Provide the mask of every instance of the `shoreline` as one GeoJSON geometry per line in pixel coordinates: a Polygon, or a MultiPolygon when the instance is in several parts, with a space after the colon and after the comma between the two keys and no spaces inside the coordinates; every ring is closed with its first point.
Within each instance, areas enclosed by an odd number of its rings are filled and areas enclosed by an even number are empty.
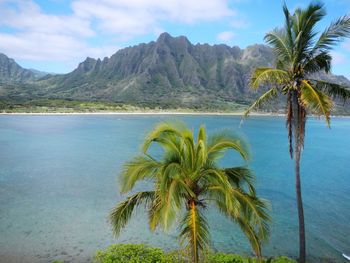
{"type": "MultiPolygon", "coordinates": [[[[13,115],[32,116],[54,116],[77,115],[117,115],[115,116],[122,115],[187,115],[210,116],[239,116],[243,117],[244,112],[188,112],[166,111],[148,111],[144,112],[140,111],[110,112],[104,112],[0,112],[0,116],[9,115],[9,116],[13,115]]],[[[247,118],[252,117],[285,117],[285,113],[273,113],[255,112],[251,112],[247,118]]],[[[350,115],[332,115],[331,118],[350,118],[350,115]]],[[[322,119],[322,116],[312,115],[310,113],[309,117],[322,119]]]]}
{"type": "MultiPolygon", "coordinates": [[[[0,112],[0,115],[198,115],[229,116],[243,116],[244,112],[188,112],[166,111],[149,111],[143,112],[141,111],[109,112],[104,112],[18,112],[14,113],[8,112],[0,112]]],[[[275,113],[264,113],[255,112],[248,115],[251,116],[285,116],[285,114],[275,113]]]]}

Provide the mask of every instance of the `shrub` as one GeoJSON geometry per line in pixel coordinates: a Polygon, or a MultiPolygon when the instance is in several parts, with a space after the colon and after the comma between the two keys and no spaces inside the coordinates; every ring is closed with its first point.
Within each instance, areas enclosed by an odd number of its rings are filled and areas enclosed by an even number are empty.
{"type": "Polygon", "coordinates": [[[208,258],[208,262],[213,263],[242,263],[246,262],[241,256],[234,254],[216,253],[214,254],[209,254],[208,258]]]}
{"type": "MultiPolygon", "coordinates": [[[[186,263],[191,262],[190,257],[191,253],[187,250],[178,250],[165,253],[161,248],[155,248],[142,244],[115,244],[102,251],[97,251],[93,261],[95,263],[186,263]]],[[[215,253],[206,250],[201,256],[200,262],[207,263],[256,263],[258,262],[256,258],[243,257],[237,254],[215,253]]],[[[295,263],[297,262],[287,257],[281,256],[281,257],[265,259],[262,261],[265,263],[295,263]]],[[[57,263],[61,263],[59,260],[57,263]]]]}
{"type": "Polygon", "coordinates": [[[296,261],[284,256],[282,256],[272,259],[271,263],[294,263],[298,262],[296,261]]]}
{"type": "Polygon", "coordinates": [[[104,251],[97,251],[97,252],[94,258],[94,263],[127,263],[125,262],[132,263],[161,263],[166,262],[165,259],[166,256],[162,250],[158,248],[154,248],[141,244],[116,244],[109,247],[104,251]]]}

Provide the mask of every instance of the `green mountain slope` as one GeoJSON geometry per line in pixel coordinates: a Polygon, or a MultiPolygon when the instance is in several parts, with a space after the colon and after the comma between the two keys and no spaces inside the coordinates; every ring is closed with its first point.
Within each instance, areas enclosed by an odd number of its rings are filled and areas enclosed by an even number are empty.
{"type": "Polygon", "coordinates": [[[64,98],[90,100],[104,100],[131,103],[137,102],[142,103],[154,103],[159,102],[186,105],[218,100],[231,101],[243,101],[251,96],[247,88],[249,75],[253,67],[273,64],[273,56],[270,49],[263,45],[255,45],[243,50],[237,47],[231,47],[224,45],[193,45],[184,37],[172,37],[166,33],[162,33],[157,41],[126,48],[119,51],[109,58],[97,59],[88,58],[77,67],[74,71],[68,74],[50,77],[39,81],[40,86],[47,91],[47,95],[57,98],[64,98]]]}
{"type": "MultiPolygon", "coordinates": [[[[270,48],[264,45],[253,45],[243,49],[225,45],[191,44],[185,36],[173,37],[166,33],[162,33],[156,41],[122,49],[118,51],[109,58],[99,59],[88,58],[73,71],[67,74],[59,75],[46,75],[37,80],[32,71],[11,70],[17,74],[11,74],[13,82],[9,82],[10,77],[0,76],[0,83],[8,83],[0,85],[0,99],[24,100],[33,99],[62,99],[92,101],[102,101],[117,102],[147,106],[164,106],[172,108],[180,107],[201,108],[204,104],[213,106],[230,103],[248,104],[258,95],[251,92],[248,87],[249,79],[252,69],[258,66],[272,66],[274,62],[274,57],[270,48]]],[[[346,78],[342,77],[320,75],[321,78],[332,78],[335,82],[350,83],[346,78]]],[[[0,72],[3,72],[3,67],[0,62],[0,72]]],[[[276,108],[281,107],[278,102],[276,108]]]]}
{"type": "Polygon", "coordinates": [[[0,53],[0,83],[18,82],[22,82],[31,81],[35,79],[35,75],[31,70],[25,69],[18,65],[13,59],[9,58],[4,54],[0,53]]]}

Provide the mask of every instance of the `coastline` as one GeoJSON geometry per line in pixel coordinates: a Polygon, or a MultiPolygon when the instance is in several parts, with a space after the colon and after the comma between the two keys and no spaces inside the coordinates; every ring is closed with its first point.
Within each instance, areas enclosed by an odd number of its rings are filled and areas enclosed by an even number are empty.
{"type": "MultiPolygon", "coordinates": [[[[106,112],[103,111],[99,112],[0,112],[0,116],[3,115],[7,115],[14,116],[12,115],[35,116],[55,116],[76,115],[135,115],[187,115],[210,116],[243,116],[244,112],[195,112],[165,111],[106,111],[106,112]]],[[[247,118],[252,117],[285,117],[285,113],[277,113],[255,112],[251,112],[247,118]]],[[[350,115],[332,115],[331,118],[350,118],[350,115]]],[[[316,118],[322,118],[322,117],[315,115],[310,114],[309,117],[316,118]]]]}
{"type": "MultiPolygon", "coordinates": [[[[202,115],[225,116],[243,116],[244,112],[188,112],[166,111],[121,111],[117,112],[107,111],[105,112],[0,112],[0,115],[202,115]]],[[[254,112],[248,115],[251,116],[285,116],[285,114],[277,113],[266,113],[254,112]]]]}

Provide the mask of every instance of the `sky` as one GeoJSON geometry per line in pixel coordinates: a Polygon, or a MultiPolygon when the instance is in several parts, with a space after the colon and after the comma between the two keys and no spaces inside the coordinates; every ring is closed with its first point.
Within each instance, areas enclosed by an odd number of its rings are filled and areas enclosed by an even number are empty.
{"type": "MultiPolygon", "coordinates": [[[[0,52],[16,60],[22,67],[31,68],[53,73],[68,73],[87,57],[99,58],[108,57],[115,53],[118,49],[156,40],[160,33],[167,32],[174,36],[184,35],[194,44],[198,43],[221,44],[243,48],[256,43],[264,43],[264,34],[275,28],[283,26],[282,0],[0,0],[0,52]]],[[[333,73],[350,78],[350,39],[346,39],[333,50],[333,73]]],[[[339,17],[350,13],[350,0],[323,0],[328,14],[320,24],[320,32],[331,22],[339,17]]],[[[307,6],[310,1],[300,0],[284,0],[290,10],[307,6]]]]}

